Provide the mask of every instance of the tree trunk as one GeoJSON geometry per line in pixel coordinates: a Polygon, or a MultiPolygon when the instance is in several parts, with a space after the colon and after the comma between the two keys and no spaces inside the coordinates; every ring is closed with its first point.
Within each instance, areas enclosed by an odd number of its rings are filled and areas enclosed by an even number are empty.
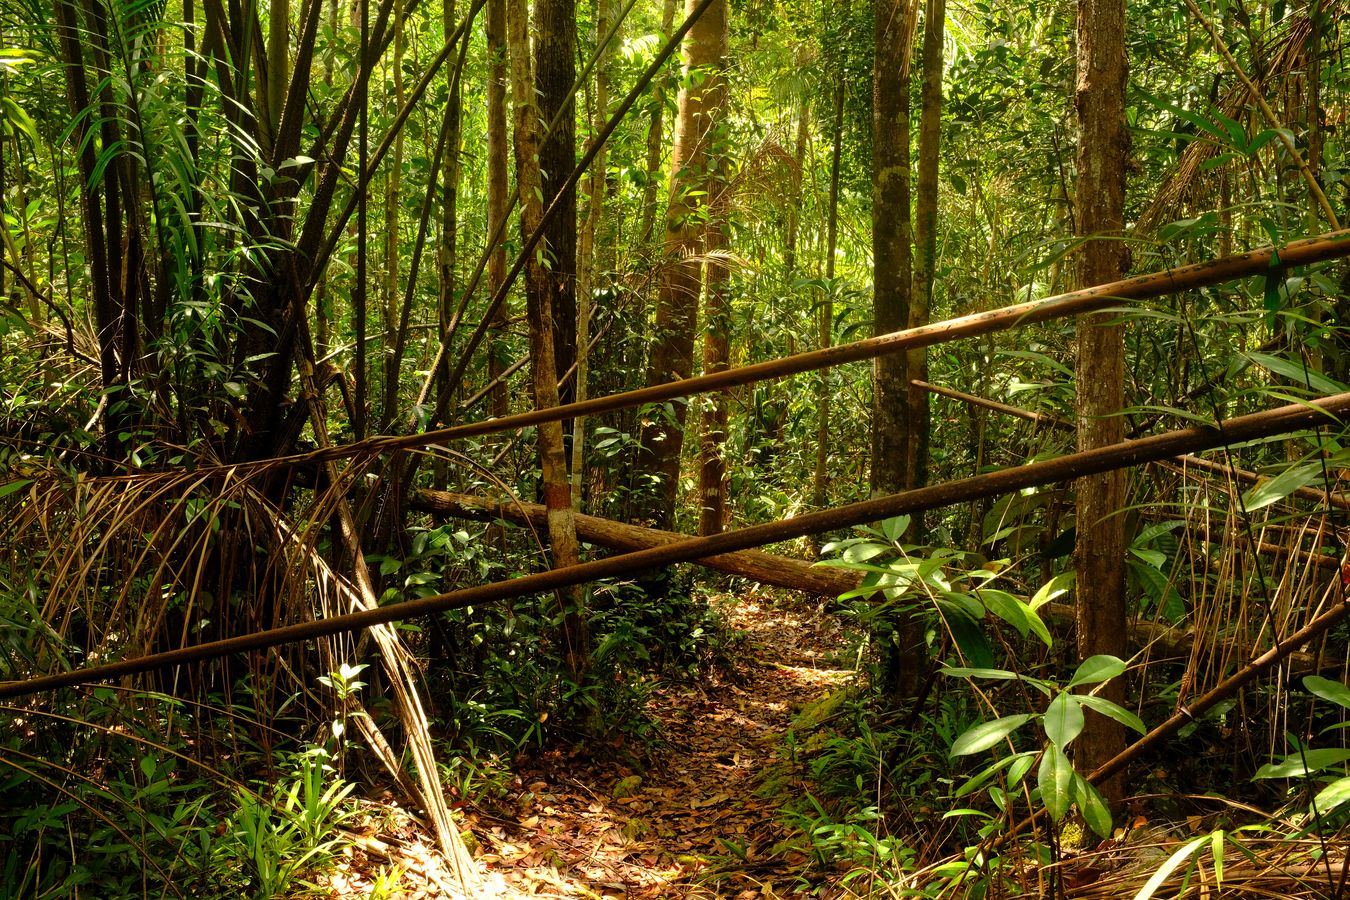
{"type": "MultiPolygon", "coordinates": [[[[875,60],[873,74],[873,125],[874,187],[872,216],[874,272],[874,333],[881,334],[906,328],[911,316],[912,238],[910,202],[910,53],[917,12],[917,0],[888,0],[875,6],[875,60]]],[[[909,353],[900,353],[878,358],[874,364],[874,388],[871,485],[874,496],[893,493],[914,487],[911,438],[909,353]]],[[[902,613],[893,619],[894,634],[886,653],[886,686],[898,704],[917,696],[927,671],[924,618],[902,613]]]]}
{"type": "MultiPolygon", "coordinates": [[[[596,237],[602,219],[606,193],[606,147],[602,146],[592,162],[586,181],[587,206],[578,251],[576,342],[577,351],[574,398],[578,402],[588,398],[587,386],[592,303],[597,262],[596,237]]],[[[604,48],[597,48],[598,57],[595,68],[595,99],[591,127],[592,135],[608,120],[609,82],[608,63],[614,47],[620,42],[618,33],[604,48]]],[[[570,465],[573,508],[582,510],[585,448],[585,418],[580,417],[575,420],[570,465]]],[[[596,0],[596,41],[603,41],[611,27],[611,0],[596,0]]]]}
{"type": "MultiPolygon", "coordinates": [[[[1079,0],[1076,103],[1080,134],[1077,163],[1076,207],[1078,234],[1088,238],[1078,257],[1078,286],[1086,287],[1118,280],[1127,268],[1123,218],[1126,157],[1128,148],[1124,103],[1127,68],[1124,39],[1125,0],[1079,0]]],[[[1125,548],[1125,470],[1079,479],[1076,488],[1077,535],[1075,553],[1078,654],[1081,660],[1100,653],[1126,657],[1125,548]]],[[[1089,450],[1119,442],[1124,437],[1124,349],[1122,325],[1108,325],[1113,315],[1101,313],[1081,318],[1077,326],[1077,422],[1079,450],[1089,450]]],[[[1115,721],[1089,712],[1088,725],[1077,742],[1076,767],[1081,771],[1091,771],[1124,749],[1124,729],[1115,721]]],[[[1099,786],[1109,801],[1121,800],[1124,783],[1118,776],[1099,786]]],[[[1124,681],[1117,679],[1098,693],[1119,704],[1124,698],[1124,681]]]]}
{"type": "MultiPolygon", "coordinates": [[[[507,66],[506,17],[505,0],[488,0],[486,8],[485,33],[489,63],[486,91],[487,165],[487,232],[490,236],[509,212],[507,205],[508,193],[506,99],[507,66]]],[[[494,337],[489,350],[489,379],[497,384],[490,393],[489,412],[494,418],[507,415],[507,388],[504,380],[498,381],[509,364],[508,353],[504,339],[509,315],[507,304],[502,303],[494,319],[494,337]]],[[[487,292],[489,296],[495,296],[507,278],[507,262],[505,246],[500,243],[491,249],[487,269],[488,279],[487,292]]]]}
{"type": "MultiPolygon", "coordinates": [[[[840,75],[835,84],[831,162],[828,201],[825,270],[824,274],[826,285],[825,295],[821,302],[818,318],[818,344],[821,349],[831,346],[834,310],[836,256],[838,241],[838,204],[845,90],[845,79],[840,75]]],[[[815,464],[813,476],[813,506],[818,509],[826,507],[828,496],[828,480],[830,401],[831,396],[829,369],[817,373],[816,405],[817,417],[817,440],[815,464]]]]}
{"type": "MultiPolygon", "coordinates": [[[[915,258],[913,297],[908,320],[909,328],[924,325],[930,321],[936,261],[936,236],[938,205],[938,174],[942,101],[943,51],[945,24],[945,0],[927,0],[925,15],[916,209],[915,258]]],[[[927,480],[930,425],[929,396],[927,391],[915,386],[911,380],[928,380],[928,356],[926,347],[908,351],[908,373],[911,379],[908,394],[909,430],[906,455],[911,487],[923,486],[927,480]]],[[[922,520],[916,519],[916,534],[923,534],[922,520]]]]}
{"type": "MultiPolygon", "coordinates": [[[[574,102],[569,94],[575,77],[576,34],[576,0],[536,0],[534,10],[534,50],[536,95],[540,128],[545,128],[556,119],[552,133],[539,148],[540,185],[545,209],[554,202],[576,163],[574,102]]],[[[576,360],[576,323],[577,219],[575,186],[562,193],[560,208],[547,225],[541,250],[548,263],[543,283],[552,320],[556,381],[563,382],[563,377],[576,360]]],[[[567,403],[575,399],[570,381],[559,388],[560,402],[567,403]]],[[[570,432],[571,422],[563,425],[570,432]]]]}
{"type": "MultiPolygon", "coordinates": [[[[712,183],[709,149],[714,124],[722,118],[726,102],[725,64],[728,42],[728,10],[725,0],[719,0],[708,7],[690,31],[684,43],[684,83],[679,100],[679,113],[671,164],[671,186],[667,217],[663,268],[656,309],[654,341],[647,374],[648,386],[688,378],[692,371],[693,346],[701,281],[701,264],[697,256],[703,248],[702,204],[718,187],[712,183]],[[707,74],[696,86],[691,83],[690,73],[701,69],[707,74]]],[[[640,464],[657,483],[657,496],[651,507],[653,524],[664,528],[673,522],[688,401],[681,399],[653,412],[642,430],[640,464]]],[[[697,0],[686,0],[686,15],[696,10],[697,0]]]]}
{"type": "MultiPolygon", "coordinates": [[[[651,118],[648,130],[646,163],[641,210],[642,220],[640,231],[642,244],[646,244],[652,237],[657,208],[658,178],[662,153],[666,98],[670,88],[672,79],[668,72],[654,81],[651,105],[651,118]]],[[[662,31],[663,39],[672,33],[677,0],[663,0],[662,31]]]]}
{"type": "MultiPolygon", "coordinates": [[[[705,375],[729,369],[731,313],[728,300],[729,270],[725,256],[728,240],[726,219],[729,189],[725,183],[724,167],[713,160],[710,165],[717,173],[710,181],[711,209],[705,237],[706,259],[704,265],[705,297],[703,368],[705,375]]],[[[726,469],[723,451],[728,425],[728,394],[724,391],[710,393],[704,400],[700,433],[699,495],[700,499],[699,535],[709,535],[721,532],[727,517],[725,490],[726,469]]]]}
{"type": "MultiPolygon", "coordinates": [[[[507,19],[515,130],[517,182],[520,187],[522,241],[537,230],[543,213],[538,152],[541,126],[534,103],[535,83],[531,76],[527,11],[524,0],[507,0],[507,19]]],[[[561,422],[553,421],[537,427],[544,496],[553,562],[555,569],[577,564],[579,557],[561,422]]],[[[526,292],[531,354],[531,371],[537,408],[545,409],[559,406],[558,380],[553,342],[555,327],[549,302],[552,277],[537,253],[526,263],[526,292]]],[[[562,637],[567,668],[572,679],[579,684],[589,667],[589,639],[582,604],[583,592],[577,586],[559,592],[563,616],[562,637]]]]}

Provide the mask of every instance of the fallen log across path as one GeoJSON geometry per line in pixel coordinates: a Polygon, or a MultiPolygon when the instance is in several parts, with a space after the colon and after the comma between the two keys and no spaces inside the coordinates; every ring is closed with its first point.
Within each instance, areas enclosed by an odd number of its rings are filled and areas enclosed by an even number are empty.
{"type": "MultiPolygon", "coordinates": [[[[853,570],[816,566],[807,561],[756,550],[744,550],[691,560],[698,565],[765,584],[834,598],[859,587],[862,578],[853,570]]],[[[437,516],[489,522],[500,520],[519,525],[544,527],[547,509],[541,504],[521,502],[499,502],[483,497],[447,491],[417,490],[410,497],[411,507],[437,516]]],[[[629,524],[599,517],[577,514],[577,534],[581,540],[614,550],[633,551],[675,545],[690,538],[677,533],[629,524]]],[[[1142,620],[1128,624],[1130,644],[1135,649],[1148,648],[1152,659],[1184,658],[1190,654],[1195,637],[1193,630],[1142,620]]],[[[1075,613],[1071,604],[1047,603],[1040,611],[1043,618],[1056,625],[1073,625],[1075,613]]],[[[1310,653],[1294,653],[1290,660],[1295,672],[1312,672],[1331,664],[1310,653]]],[[[1337,568],[1341,563],[1336,558],[1307,555],[1310,564],[1337,568]]],[[[1263,544],[1257,549],[1274,554],[1290,554],[1287,548],[1263,544]]]]}
{"type": "MultiPolygon", "coordinates": [[[[766,584],[833,597],[858,588],[860,578],[854,571],[814,565],[807,561],[751,549],[705,557],[694,561],[699,565],[766,584]]],[[[497,502],[483,497],[446,491],[417,490],[408,498],[412,507],[438,516],[483,521],[503,520],[514,524],[541,527],[546,523],[546,509],[542,504],[519,502],[497,502]]],[[[583,541],[616,550],[633,551],[673,545],[689,539],[687,535],[624,523],[596,516],[576,514],[577,535],[583,541]]]]}
{"type": "MultiPolygon", "coordinates": [[[[1342,417],[1350,416],[1349,391],[1308,403],[1292,404],[1204,426],[1170,432],[837,507],[811,512],[786,520],[758,525],[497,582],[337,616],[292,624],[225,639],[32,678],[0,682],[0,700],[302,641],[322,636],[355,631],[375,625],[524,596],[604,579],[629,577],[659,567],[747,549],[921,511],[1012,492],[1225,445],[1342,423],[1342,417]]],[[[1350,603],[1339,604],[1316,621],[1326,629],[1350,612],[1350,603]]],[[[1274,660],[1284,659],[1295,647],[1282,647],[1274,660]]]]}

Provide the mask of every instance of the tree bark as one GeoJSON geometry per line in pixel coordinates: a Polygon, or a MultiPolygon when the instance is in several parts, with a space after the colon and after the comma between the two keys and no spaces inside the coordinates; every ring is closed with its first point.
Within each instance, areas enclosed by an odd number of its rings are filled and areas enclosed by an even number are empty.
{"type": "MultiPolygon", "coordinates": [[[[1123,241],[1125,169],[1129,143],[1124,106],[1127,72],[1124,0],[1079,0],[1077,27],[1077,81],[1075,99],[1080,133],[1077,162],[1076,208],[1077,234],[1087,239],[1076,262],[1079,286],[1097,285],[1121,278],[1128,265],[1123,241]]],[[[1100,653],[1126,658],[1125,525],[1126,476],[1123,469],[1079,479],[1075,489],[1077,532],[1075,554],[1078,656],[1081,660],[1100,653]]],[[[1111,314],[1101,313],[1082,318],[1077,325],[1077,431],[1080,452],[1115,444],[1124,438],[1124,327],[1110,324],[1111,314]]],[[[1109,718],[1089,713],[1087,726],[1077,742],[1076,763],[1081,772],[1095,769],[1124,750],[1124,728],[1109,718]]],[[[1120,802],[1125,785],[1118,776],[1100,786],[1107,801],[1120,802]]],[[[1117,704],[1124,701],[1124,681],[1118,678],[1098,693],[1117,704]]]]}
{"type": "MultiPolygon", "coordinates": [[[[692,371],[694,337],[701,284],[701,264],[697,256],[703,248],[704,229],[701,223],[703,199],[712,193],[709,147],[712,132],[726,105],[725,63],[728,41],[728,9],[725,0],[711,4],[690,31],[684,45],[685,88],[681,89],[674,149],[672,154],[670,199],[667,213],[663,269],[656,307],[654,341],[647,373],[648,386],[689,378],[692,371]],[[690,75],[701,71],[701,79],[690,75]]],[[[688,401],[680,399],[652,412],[642,430],[640,465],[656,482],[656,497],[651,506],[653,524],[663,528],[673,522],[688,401]]],[[[686,13],[693,12],[698,4],[693,0],[687,0],[686,13]]]]}
{"type": "MultiPolygon", "coordinates": [[[[672,79],[668,72],[653,82],[651,118],[648,130],[646,163],[641,210],[642,222],[640,230],[643,245],[652,238],[657,208],[658,179],[662,152],[666,99],[672,79]]],[[[670,36],[673,27],[677,0],[663,0],[662,21],[662,36],[670,36]]]]}
{"type": "MultiPolygon", "coordinates": [[[[588,172],[585,191],[587,202],[577,259],[576,371],[573,396],[578,402],[588,397],[587,386],[592,305],[597,264],[596,237],[602,219],[606,194],[606,146],[601,146],[588,172]]],[[[602,48],[597,47],[598,58],[595,67],[595,98],[591,126],[592,134],[608,119],[609,85],[608,63],[614,46],[621,40],[616,32],[613,40],[602,48]]],[[[572,503],[576,510],[582,509],[585,447],[585,419],[580,417],[574,421],[572,451],[570,463],[572,503]]],[[[596,41],[603,41],[611,27],[611,0],[596,0],[596,41]]],[[[588,142],[588,150],[592,143],[592,137],[588,142]]]]}
{"type": "MultiPolygon", "coordinates": [[[[874,273],[874,333],[878,335],[906,328],[910,322],[912,299],[912,246],[910,170],[910,56],[918,0],[889,0],[875,5],[875,58],[873,74],[873,144],[874,166],[872,226],[874,273]]],[[[877,358],[874,364],[871,489],[874,495],[884,495],[914,488],[915,473],[911,457],[910,373],[908,352],[877,358]]],[[[897,703],[917,696],[926,673],[925,627],[923,618],[900,612],[892,623],[894,630],[885,661],[887,688],[897,703]]]]}
{"type": "MultiPolygon", "coordinates": [[[[522,241],[537,229],[543,214],[538,152],[541,126],[535,106],[535,82],[531,76],[527,11],[524,0],[507,0],[507,19],[515,130],[517,182],[520,187],[522,241]]],[[[569,486],[562,423],[556,420],[539,425],[537,432],[545,504],[554,569],[578,564],[580,560],[569,486]]],[[[549,299],[551,278],[538,252],[528,261],[525,271],[532,374],[536,408],[547,409],[559,406],[558,380],[553,340],[555,329],[549,299]]],[[[578,585],[559,590],[559,601],[563,614],[562,637],[568,674],[579,684],[589,667],[589,636],[582,606],[583,593],[578,585]]]]}
{"type": "MultiPolygon", "coordinates": [[[[506,95],[507,71],[506,0],[488,0],[486,9],[485,36],[489,63],[486,90],[487,170],[487,234],[493,234],[502,220],[509,214],[507,202],[508,197],[506,95]]],[[[497,384],[490,393],[489,414],[498,418],[507,415],[507,390],[504,380],[499,380],[509,363],[504,338],[509,315],[507,304],[502,303],[493,319],[494,338],[489,348],[489,380],[497,384]]],[[[499,242],[490,252],[487,271],[489,296],[495,296],[506,279],[508,270],[505,246],[499,242]]],[[[447,322],[442,324],[442,334],[446,334],[447,322]]]]}
{"type": "MultiPolygon", "coordinates": [[[[569,93],[575,77],[576,33],[576,0],[534,0],[534,41],[535,79],[539,123],[542,128],[557,119],[552,132],[539,147],[540,185],[545,209],[558,196],[576,163],[575,132],[575,105],[569,93]]],[[[543,283],[553,324],[553,341],[556,370],[555,380],[559,382],[576,360],[576,319],[577,225],[576,192],[574,186],[562,194],[560,208],[547,225],[541,250],[548,264],[543,283]]],[[[570,402],[574,396],[570,383],[560,389],[560,402],[570,402]]],[[[564,423],[565,430],[571,432],[571,423],[564,423]]]]}
{"type": "MultiPolygon", "coordinates": [[[[927,0],[925,14],[915,229],[915,260],[912,304],[909,312],[908,327],[926,325],[930,319],[935,277],[938,211],[938,175],[941,126],[944,34],[945,30],[945,0],[927,0]]],[[[909,433],[907,437],[906,463],[912,488],[926,484],[931,423],[928,392],[910,383],[908,394],[909,433]]],[[[909,351],[907,363],[911,379],[928,380],[928,355],[925,347],[909,351]]],[[[923,534],[922,524],[916,521],[916,533],[923,534]]]]}

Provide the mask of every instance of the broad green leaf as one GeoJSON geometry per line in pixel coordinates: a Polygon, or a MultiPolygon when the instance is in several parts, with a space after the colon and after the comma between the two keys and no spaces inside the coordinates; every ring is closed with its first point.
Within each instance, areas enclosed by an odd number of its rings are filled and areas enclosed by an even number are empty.
{"type": "Polygon", "coordinates": [[[964,797],[987,784],[991,778],[1003,769],[1025,757],[1035,757],[1033,752],[1024,752],[1019,754],[1001,758],[968,779],[953,793],[953,797],[958,798],[964,797]]]}
{"type": "Polygon", "coordinates": [[[1223,879],[1225,833],[1223,829],[1218,829],[1211,834],[1211,853],[1213,861],[1216,887],[1221,887],[1223,879]]]}
{"type": "Polygon", "coordinates": [[[1004,717],[980,724],[968,730],[958,737],[953,744],[950,753],[953,757],[979,753],[998,744],[1014,731],[1033,718],[1032,714],[1020,714],[1012,716],[1004,717]]]}
{"type": "Polygon", "coordinates": [[[1321,791],[1314,800],[1313,804],[1320,815],[1324,815],[1350,800],[1350,777],[1346,777],[1333,782],[1321,791]]]}
{"type": "Polygon", "coordinates": [[[1246,354],[1251,360],[1274,374],[1281,376],[1298,385],[1303,385],[1320,394],[1334,394],[1344,391],[1345,387],[1317,371],[1305,367],[1303,363],[1291,361],[1280,357],[1253,351],[1246,354]]]}
{"type": "Polygon", "coordinates": [[[1066,687],[1071,688],[1081,685],[1099,683],[1122,674],[1126,668],[1125,663],[1117,657],[1106,655],[1095,655],[1082,662],[1066,687]]]}
{"type": "Polygon", "coordinates": [[[22,479],[0,485],[0,498],[2,498],[16,492],[33,483],[33,479],[22,479]]]}
{"type": "Polygon", "coordinates": [[[1075,695],[1077,702],[1128,727],[1141,735],[1147,732],[1145,725],[1139,717],[1115,703],[1097,696],[1087,695],[1075,695]]]}
{"type": "Polygon", "coordinates": [[[1084,714],[1075,697],[1067,692],[1062,692],[1051,701],[1044,715],[1043,724],[1047,736],[1056,747],[1063,749],[1080,734],[1084,726],[1084,714]]]}
{"type": "Polygon", "coordinates": [[[959,606],[947,600],[939,599],[935,604],[941,615],[952,638],[965,660],[969,662],[976,668],[992,668],[995,660],[989,640],[979,622],[974,619],[959,606]]]}
{"type": "Polygon", "coordinates": [[[1035,762],[1036,756],[1035,752],[1027,752],[1013,757],[1016,761],[1009,769],[1007,781],[1009,788],[1014,788],[1021,784],[1022,780],[1035,762]]]}
{"type": "Polygon", "coordinates": [[[1132,900],[1150,900],[1176,869],[1189,860],[1195,853],[1210,837],[1206,834],[1185,843],[1172,854],[1136,894],[1132,900]]]}
{"type": "Polygon", "coordinates": [[[1067,593],[1074,580],[1074,572],[1065,572],[1050,580],[1037,591],[1028,604],[1033,611],[1045,604],[1054,600],[1067,593]]]}
{"type": "Polygon", "coordinates": [[[1337,704],[1343,707],[1350,708],[1350,688],[1339,682],[1313,675],[1302,678],[1303,686],[1311,693],[1320,698],[1337,704]]]}
{"type": "Polygon", "coordinates": [[[1081,813],[1088,826],[1100,837],[1107,838],[1112,835],[1112,819],[1109,807],[1097,789],[1078,773],[1073,772],[1073,792],[1081,813]]]}
{"type": "Polygon", "coordinates": [[[1263,765],[1252,778],[1258,779],[1281,778],[1295,778],[1323,770],[1331,766],[1338,765],[1350,759],[1350,750],[1334,748],[1314,749],[1288,755],[1281,762],[1263,765]]]}
{"type": "Polygon", "coordinates": [[[1321,478],[1324,473],[1322,464],[1318,462],[1312,462],[1301,465],[1291,466],[1272,478],[1261,481],[1244,496],[1244,506],[1248,512],[1254,511],[1278,502],[1302,488],[1321,478]]]}
{"type": "Polygon", "coordinates": [[[1024,639],[1027,635],[1030,627],[1025,605],[1020,599],[1005,591],[994,589],[981,589],[976,592],[978,597],[991,612],[1011,625],[1024,639]]]}
{"type": "Polygon", "coordinates": [[[1040,788],[1042,802],[1054,821],[1058,822],[1067,812],[1072,801],[1071,791],[1074,773],[1069,758],[1057,747],[1052,745],[1045,748],[1038,773],[1038,784],[1040,788]]]}

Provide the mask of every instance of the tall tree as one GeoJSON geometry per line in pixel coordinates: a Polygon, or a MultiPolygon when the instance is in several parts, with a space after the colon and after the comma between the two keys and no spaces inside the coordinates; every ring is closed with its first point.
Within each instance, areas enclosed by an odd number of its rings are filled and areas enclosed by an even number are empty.
{"type": "MultiPolygon", "coordinates": [[[[508,199],[506,96],[507,74],[506,0],[488,0],[484,25],[488,57],[486,96],[487,162],[487,233],[492,236],[508,214],[508,199]]],[[[507,392],[505,382],[500,380],[509,363],[503,338],[509,316],[507,307],[504,302],[499,308],[494,323],[495,338],[489,349],[489,378],[495,384],[490,395],[489,411],[495,418],[507,414],[507,392]]],[[[489,249],[487,294],[495,297],[507,277],[507,262],[505,244],[500,242],[489,249]]],[[[442,323],[442,334],[448,327],[448,320],[442,323]]]]}
{"type": "MultiPolygon", "coordinates": [[[[1078,256],[1077,272],[1080,288],[1119,280],[1127,267],[1127,251],[1123,242],[1125,173],[1129,146],[1124,107],[1127,72],[1124,0],[1079,0],[1077,19],[1077,77],[1075,99],[1079,129],[1076,196],[1077,234],[1087,239],[1078,256]]],[[[1100,653],[1127,657],[1125,577],[1125,469],[1080,479],[1076,488],[1076,630],[1080,660],[1100,653]]],[[[1078,320],[1076,369],[1078,447],[1084,451],[1124,440],[1124,333],[1107,312],[1078,320]]],[[[1076,745],[1080,770],[1092,770],[1124,748],[1124,727],[1105,717],[1089,713],[1089,722],[1076,745]]],[[[1105,687],[1102,696],[1119,704],[1124,698],[1124,682],[1116,678],[1105,687]]],[[[1124,784],[1118,777],[1101,788],[1109,800],[1120,800],[1124,784]]]]}
{"type": "Polygon", "coordinates": [[[535,0],[533,37],[536,93],[541,124],[557,123],[539,149],[540,185],[545,207],[557,201],[561,204],[546,226],[543,251],[548,262],[548,277],[542,281],[552,319],[557,381],[564,382],[559,389],[561,403],[573,400],[573,382],[564,380],[564,375],[576,360],[576,318],[577,216],[575,186],[562,190],[576,162],[574,102],[571,91],[575,75],[576,37],[576,0],[535,0]]]}
{"type": "MultiPolygon", "coordinates": [[[[577,348],[574,400],[586,400],[589,360],[590,326],[598,258],[596,241],[604,211],[606,195],[606,146],[601,146],[592,162],[586,181],[586,209],[577,254],[577,308],[575,344],[577,348]]],[[[591,135],[595,134],[607,119],[610,87],[609,62],[620,35],[616,33],[611,41],[597,47],[594,80],[594,106],[591,116],[591,135]]],[[[585,420],[579,417],[574,424],[571,463],[571,482],[574,509],[581,510],[584,468],[585,420]]],[[[595,14],[597,42],[605,41],[611,28],[612,0],[597,0],[595,14]]],[[[588,150],[592,145],[593,136],[587,143],[588,150]]]]}
{"type": "MultiPolygon", "coordinates": [[[[539,229],[543,213],[539,149],[542,126],[534,104],[535,84],[531,71],[528,22],[525,0],[507,0],[507,23],[513,102],[517,182],[520,188],[522,241],[539,229]]],[[[537,436],[552,558],[555,567],[576,565],[579,557],[562,424],[556,421],[538,425],[537,436]]],[[[554,343],[555,325],[549,298],[552,279],[544,260],[535,252],[525,267],[527,312],[530,340],[530,364],[536,407],[542,409],[559,406],[558,380],[554,343]]],[[[579,682],[589,667],[589,639],[579,586],[559,591],[565,659],[572,678],[579,682]]]]}
{"type": "MultiPolygon", "coordinates": [[[[714,126],[724,117],[727,96],[725,70],[728,41],[728,9],[725,0],[712,3],[689,31],[683,46],[684,71],[671,167],[670,198],[667,213],[662,272],[655,313],[655,331],[646,380],[650,386],[689,377],[692,371],[694,338],[702,279],[701,253],[704,239],[704,203],[717,187],[711,183],[713,169],[710,151],[714,126]]],[[[657,498],[650,511],[654,525],[667,529],[673,520],[679,480],[687,403],[682,400],[669,404],[669,414],[656,410],[642,429],[640,464],[657,482],[657,498]]],[[[686,16],[696,11],[698,0],[686,0],[686,16]]]]}
{"type": "MultiPolygon", "coordinates": [[[[915,225],[915,261],[913,273],[913,297],[908,319],[909,328],[929,323],[934,287],[937,245],[939,152],[941,136],[943,53],[945,30],[945,0],[927,0],[925,7],[915,225]]],[[[926,483],[931,422],[928,391],[911,382],[928,380],[928,355],[926,347],[908,351],[908,428],[906,458],[910,474],[908,486],[917,487],[926,483]]]]}
{"type": "MultiPolygon", "coordinates": [[[[874,6],[875,59],[873,73],[873,148],[874,160],[872,217],[874,334],[903,330],[910,322],[912,299],[912,243],[910,148],[910,57],[917,16],[917,0],[884,0],[874,6]]],[[[887,494],[914,487],[916,473],[912,456],[909,359],[905,353],[880,356],[874,365],[871,487],[874,493],[887,494]]],[[[898,701],[915,696],[920,689],[926,666],[925,631],[922,618],[901,613],[894,622],[895,634],[886,662],[888,686],[898,701]]]]}

